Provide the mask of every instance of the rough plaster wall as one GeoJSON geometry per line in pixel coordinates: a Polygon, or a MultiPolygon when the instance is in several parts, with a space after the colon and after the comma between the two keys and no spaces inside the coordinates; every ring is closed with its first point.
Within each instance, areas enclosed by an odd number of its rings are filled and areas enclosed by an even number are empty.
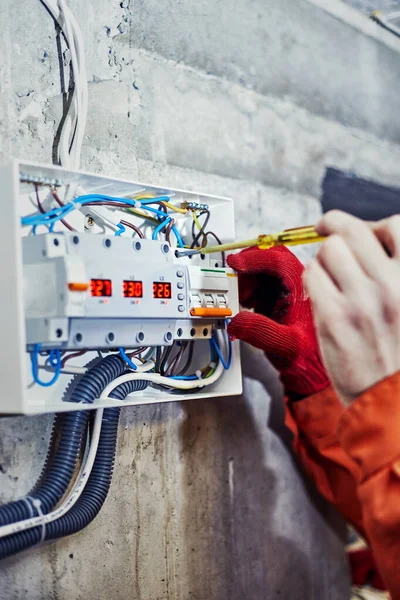
{"type": "MultiPolygon", "coordinates": [[[[238,236],[254,235],[263,227],[272,229],[313,222],[319,214],[318,189],[326,165],[356,170],[360,175],[399,185],[399,122],[392,118],[399,93],[398,54],[303,1],[225,0],[178,1],[103,0],[82,2],[69,2],[83,29],[87,49],[90,101],[82,168],[235,197],[238,236]]],[[[300,475],[287,446],[279,383],[261,354],[247,348],[243,352],[245,393],[239,398],[125,409],[122,414],[115,475],[110,495],[99,517],[83,533],[5,561],[0,566],[0,599],[5,600],[123,600],[262,600],[268,598],[299,600],[342,600],[348,597],[348,575],[342,548],[340,519],[320,501],[300,475]]],[[[0,161],[17,156],[49,162],[62,102],[54,28],[41,3],[6,0],[1,4],[0,73],[0,161]]],[[[7,418],[0,422],[0,489],[3,502],[26,492],[38,474],[45,454],[51,418],[7,418]]]]}

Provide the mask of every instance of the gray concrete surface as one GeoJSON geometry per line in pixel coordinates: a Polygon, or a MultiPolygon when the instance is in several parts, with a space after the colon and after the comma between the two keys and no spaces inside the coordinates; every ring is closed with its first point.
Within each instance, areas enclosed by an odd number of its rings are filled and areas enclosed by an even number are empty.
{"type": "MultiPolygon", "coordinates": [[[[81,167],[90,170],[231,196],[235,199],[238,237],[258,233],[260,226],[273,229],[313,222],[319,216],[319,187],[326,165],[352,169],[363,176],[400,186],[399,164],[400,154],[397,111],[399,63],[395,49],[365,35],[304,0],[201,1],[197,2],[124,0],[120,2],[69,2],[85,33],[90,85],[89,120],[81,167]]],[[[0,600],[265,600],[342,600],[349,597],[349,581],[343,549],[343,525],[335,513],[321,501],[299,471],[288,448],[279,381],[260,353],[243,347],[245,390],[242,397],[126,409],[122,413],[115,475],[109,497],[98,518],[81,534],[7,560],[0,565],[0,600]]],[[[0,73],[0,162],[15,156],[51,162],[53,137],[61,111],[60,78],[54,28],[41,3],[6,0],[1,4],[0,73]]],[[[0,497],[3,502],[26,492],[37,476],[45,454],[51,417],[1,419],[0,424],[0,497]]]]}
{"type": "Polygon", "coordinates": [[[399,0],[343,0],[352,6],[364,12],[369,13],[374,10],[389,11],[396,11],[400,9],[400,4],[399,0]]]}

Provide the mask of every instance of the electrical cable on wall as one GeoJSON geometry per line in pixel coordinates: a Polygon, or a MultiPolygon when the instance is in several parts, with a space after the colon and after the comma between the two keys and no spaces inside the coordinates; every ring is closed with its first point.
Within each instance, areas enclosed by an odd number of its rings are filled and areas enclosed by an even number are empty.
{"type": "Polygon", "coordinates": [[[84,134],[86,126],[88,105],[88,89],[83,38],[78,24],[71,11],[64,0],[39,0],[47,9],[60,28],[70,52],[74,86],[72,99],[70,103],[62,127],[58,147],[58,157],[61,165],[73,169],[79,168],[84,134]]]}

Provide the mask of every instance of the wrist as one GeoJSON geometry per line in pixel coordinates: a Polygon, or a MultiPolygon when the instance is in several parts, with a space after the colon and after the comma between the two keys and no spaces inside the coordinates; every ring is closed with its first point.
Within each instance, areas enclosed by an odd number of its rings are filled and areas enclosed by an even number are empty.
{"type": "Polygon", "coordinates": [[[328,388],[331,384],[330,380],[321,362],[317,359],[310,357],[306,359],[303,357],[301,362],[297,361],[286,370],[280,373],[282,382],[286,393],[289,399],[293,402],[297,402],[305,398],[323,391],[328,388]]]}
{"type": "Polygon", "coordinates": [[[344,449],[360,468],[360,477],[361,483],[385,466],[397,461],[400,456],[400,441],[398,427],[400,420],[400,405],[398,400],[400,393],[400,371],[376,384],[358,397],[344,413],[338,425],[338,436],[344,449]]]}

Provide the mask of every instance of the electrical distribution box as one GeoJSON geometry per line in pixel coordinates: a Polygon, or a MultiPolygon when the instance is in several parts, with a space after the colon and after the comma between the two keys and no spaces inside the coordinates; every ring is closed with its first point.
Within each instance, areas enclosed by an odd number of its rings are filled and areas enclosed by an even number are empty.
{"type": "MultiPolygon", "coordinates": [[[[0,413],[30,414],[115,406],[113,399],[99,399],[91,406],[65,402],[75,370],[63,369],[54,385],[43,387],[34,382],[31,362],[34,349],[48,363],[39,370],[43,379],[52,377],[48,358],[54,350],[64,357],[71,351],[78,354],[73,362],[77,371],[98,356],[123,349],[152,348],[171,348],[171,356],[184,344],[191,344],[191,373],[197,373],[210,359],[210,342],[216,330],[226,334],[227,319],[238,312],[238,287],[236,273],[225,267],[222,256],[198,254],[192,257],[182,257],[177,253],[173,231],[189,245],[192,240],[194,223],[199,227],[195,209],[207,207],[209,215],[208,230],[224,242],[235,240],[233,200],[179,190],[162,188],[49,166],[15,161],[11,166],[0,168],[2,198],[0,204],[0,247],[3,259],[0,264],[3,286],[0,303],[3,344],[0,365],[0,413]],[[24,226],[32,216],[40,213],[55,214],[55,189],[70,201],[85,194],[126,199],[166,198],[172,211],[169,218],[174,227],[167,236],[160,226],[160,235],[154,233],[159,215],[150,224],[141,211],[133,210],[129,227],[122,226],[128,217],[117,205],[107,208],[96,202],[73,206],[66,225],[60,219],[48,226],[24,226]]],[[[239,348],[233,343],[230,365],[213,385],[186,392],[152,386],[127,398],[124,404],[130,405],[239,394],[242,390],[239,348]]]]}

